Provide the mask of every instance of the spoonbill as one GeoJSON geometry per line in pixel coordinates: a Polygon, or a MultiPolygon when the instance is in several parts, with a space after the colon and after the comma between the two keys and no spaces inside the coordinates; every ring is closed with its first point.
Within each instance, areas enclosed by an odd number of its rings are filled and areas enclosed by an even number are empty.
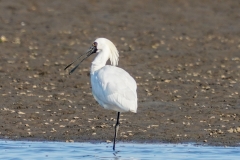
{"type": "Polygon", "coordinates": [[[90,74],[91,79],[92,93],[95,99],[103,108],[116,111],[117,113],[117,118],[115,127],[115,131],[113,143],[113,149],[115,152],[115,143],[120,123],[119,121],[120,113],[123,112],[128,112],[128,111],[136,113],[137,111],[137,91],[136,93],[137,87],[136,82],[133,77],[132,77],[124,70],[116,66],[118,65],[119,55],[118,51],[114,44],[109,40],[105,38],[97,38],[89,49],[86,53],[81,55],[75,60],[67,66],[66,65],[65,70],[83,56],[85,56],[69,73],[69,74],[73,73],[76,69],[81,63],[83,61],[91,55],[97,52],[97,54],[93,62],[92,62],[90,74]],[[110,58],[111,65],[106,65],[106,63],[110,58]]]}

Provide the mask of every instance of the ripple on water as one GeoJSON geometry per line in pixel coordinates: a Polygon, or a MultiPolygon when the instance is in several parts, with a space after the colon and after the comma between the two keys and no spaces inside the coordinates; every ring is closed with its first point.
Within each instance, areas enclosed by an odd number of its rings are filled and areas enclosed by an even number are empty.
{"type": "Polygon", "coordinates": [[[43,142],[21,141],[6,141],[2,140],[0,143],[0,159],[12,159],[16,160],[37,159],[65,159],[107,159],[158,159],[162,158],[163,159],[193,159],[197,160],[210,159],[239,159],[240,155],[240,147],[224,147],[202,146],[190,144],[160,144],[118,143],[116,147],[117,152],[112,152],[112,143],[76,143],[54,142],[43,142]]]}

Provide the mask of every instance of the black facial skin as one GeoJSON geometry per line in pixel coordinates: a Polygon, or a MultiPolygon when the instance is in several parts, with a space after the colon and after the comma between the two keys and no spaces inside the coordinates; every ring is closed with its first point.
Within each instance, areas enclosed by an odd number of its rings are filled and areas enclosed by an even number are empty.
{"type": "Polygon", "coordinates": [[[92,54],[97,52],[97,44],[98,46],[97,42],[94,42],[92,45],[92,50],[93,48],[92,54]]]}

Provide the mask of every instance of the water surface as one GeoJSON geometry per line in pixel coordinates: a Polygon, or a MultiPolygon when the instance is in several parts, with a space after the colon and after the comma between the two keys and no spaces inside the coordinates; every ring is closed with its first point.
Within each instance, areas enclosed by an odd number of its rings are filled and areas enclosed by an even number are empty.
{"type": "Polygon", "coordinates": [[[135,160],[142,159],[192,159],[198,160],[213,159],[228,159],[235,160],[240,159],[240,147],[223,147],[203,146],[191,144],[149,144],[127,143],[116,143],[116,152],[112,152],[112,143],[76,143],[54,142],[43,142],[21,141],[6,141],[2,140],[0,143],[0,159],[24,160],[31,159],[40,159],[38,160],[47,159],[69,160],[74,159],[111,159],[118,160],[125,159],[123,160],[131,159],[135,160]]]}

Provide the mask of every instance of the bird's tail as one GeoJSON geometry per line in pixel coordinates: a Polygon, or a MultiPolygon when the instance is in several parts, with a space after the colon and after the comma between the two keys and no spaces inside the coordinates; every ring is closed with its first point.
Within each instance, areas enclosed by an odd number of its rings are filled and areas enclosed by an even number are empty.
{"type": "Polygon", "coordinates": [[[130,107],[130,112],[137,113],[137,102],[136,100],[135,104],[130,107]]]}

